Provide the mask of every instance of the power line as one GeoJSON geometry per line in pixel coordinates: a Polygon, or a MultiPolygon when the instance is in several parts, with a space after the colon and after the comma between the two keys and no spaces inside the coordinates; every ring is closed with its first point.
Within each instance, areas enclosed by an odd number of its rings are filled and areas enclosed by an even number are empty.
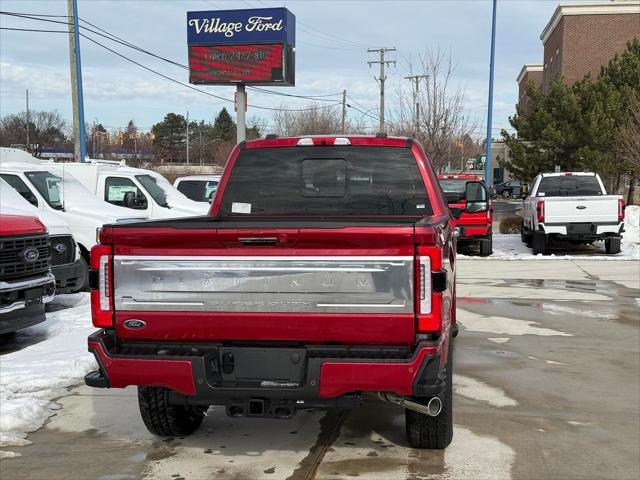
{"type": "MultiPolygon", "coordinates": [[[[102,44],[96,40],[85,34],[81,34],[82,37],[124,59],[148,71],[179,85],[183,86],[190,89],[227,102],[234,103],[234,101],[197,88],[168,76],[146,66],[102,44]]],[[[259,105],[247,105],[253,108],[274,111],[304,111],[317,110],[334,107],[341,103],[335,103],[335,104],[324,106],[295,109],[287,109],[261,106],[259,105]]]]}
{"type": "MultiPolygon", "coordinates": [[[[82,28],[95,34],[148,55],[184,69],[189,70],[188,66],[159,55],[149,51],[92,23],[80,17],[80,21],[89,25],[105,34],[103,34],[84,26],[82,28]]],[[[320,97],[331,96],[336,96],[341,93],[314,96],[312,95],[302,95],[288,94],[255,87],[249,87],[255,90],[261,91],[262,93],[314,100],[318,100],[320,97]]],[[[22,18],[29,18],[35,20],[42,20],[28,15],[14,12],[0,12],[4,14],[15,16],[22,18]]],[[[66,24],[66,22],[54,22],[55,23],[66,24]]],[[[337,101],[335,100],[320,100],[323,101],[337,101]]],[[[35,16],[40,16],[36,14],[35,16]]]]}
{"type": "MultiPolygon", "coordinates": [[[[100,31],[99,32],[87,27],[82,26],[81,28],[97,35],[151,56],[184,69],[189,69],[189,67],[169,59],[156,54],[134,44],[84,19],[78,19],[100,31]]],[[[313,96],[314,95],[301,95],[289,94],[281,92],[277,92],[265,89],[260,89],[256,87],[249,87],[262,93],[289,97],[307,99],[317,101],[337,102],[337,99],[324,99],[320,97],[340,95],[339,93],[333,94],[313,96]]],[[[0,12],[2,14],[35,20],[41,20],[68,25],[67,22],[62,22],[42,19],[27,15],[14,12],[0,12]]],[[[23,29],[21,30],[26,31],[58,32],[59,31],[47,30],[23,29]]],[[[266,107],[258,107],[250,105],[257,108],[268,108],[266,107]]],[[[98,44],[105,48],[103,44],[98,44]]],[[[7,27],[2,29],[11,29],[7,27]]],[[[286,109],[277,109],[283,111],[286,109]]],[[[299,109],[301,111],[307,109],[299,109]]]]}
{"type": "Polygon", "coordinates": [[[32,32],[53,33],[71,33],[67,30],[68,31],[62,30],[57,30],[35,29],[18,28],[6,27],[0,27],[0,30],[20,31],[27,32],[32,32]]]}
{"type": "MultiPolygon", "coordinates": [[[[325,32],[299,20],[295,20],[300,24],[319,33],[327,38],[319,37],[321,36],[315,35],[315,36],[319,38],[332,40],[354,45],[365,48],[370,46],[364,43],[357,42],[347,39],[342,38],[325,32]]],[[[265,7],[272,8],[264,2],[260,0],[255,0],[265,7]]],[[[299,29],[309,34],[314,35],[313,33],[303,29],[299,29]]],[[[246,0],[244,3],[251,6],[246,0]]]]}

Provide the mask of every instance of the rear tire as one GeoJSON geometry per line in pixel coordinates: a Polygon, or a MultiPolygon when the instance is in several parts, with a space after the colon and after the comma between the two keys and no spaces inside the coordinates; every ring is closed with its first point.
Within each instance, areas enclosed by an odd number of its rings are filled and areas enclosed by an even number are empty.
{"type": "Polygon", "coordinates": [[[487,238],[481,239],[479,242],[480,252],[480,256],[484,257],[488,256],[492,254],[492,236],[490,233],[487,238]]]}
{"type": "Polygon", "coordinates": [[[160,436],[184,436],[192,434],[199,427],[203,420],[206,411],[206,407],[189,407],[182,405],[174,405],[169,403],[169,389],[160,387],[156,387],[138,386],[138,393],[139,406],[142,419],[146,427],[152,434],[160,436]]]}
{"type": "Polygon", "coordinates": [[[547,237],[544,232],[540,231],[535,231],[532,235],[532,247],[534,255],[541,254],[545,254],[547,247],[547,237]]]}
{"type": "MultiPolygon", "coordinates": [[[[435,417],[428,416],[411,410],[405,409],[405,419],[407,440],[411,447],[425,449],[445,449],[451,442],[453,437],[452,392],[452,374],[453,364],[452,345],[453,343],[450,338],[449,345],[449,354],[446,367],[446,387],[441,397],[442,403],[442,409],[439,415],[435,417]]],[[[420,403],[426,404],[429,398],[424,399],[412,399],[420,403]]]]}
{"type": "Polygon", "coordinates": [[[621,238],[619,237],[611,237],[613,238],[609,238],[605,239],[605,248],[606,254],[616,254],[621,252],[621,238]]]}

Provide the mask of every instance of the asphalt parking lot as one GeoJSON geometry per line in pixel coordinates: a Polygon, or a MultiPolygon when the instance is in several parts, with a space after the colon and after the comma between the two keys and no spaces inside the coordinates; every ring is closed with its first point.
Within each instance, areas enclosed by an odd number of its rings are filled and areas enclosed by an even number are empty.
{"type": "Polygon", "coordinates": [[[629,479],[640,478],[640,347],[639,324],[640,271],[637,261],[606,262],[586,260],[527,261],[460,260],[458,267],[458,318],[463,328],[455,342],[454,441],[446,451],[421,451],[408,448],[404,434],[404,414],[398,409],[372,400],[359,410],[339,412],[303,411],[290,420],[252,420],[227,418],[220,409],[211,409],[199,433],[189,438],[157,439],[147,433],[139,417],[135,390],[93,390],[79,385],[57,401],[61,407],[43,429],[28,436],[34,444],[16,449],[22,456],[0,461],[1,478],[50,480],[74,478],[107,480],[150,479],[378,479],[506,479],[510,478],[629,479]]]}

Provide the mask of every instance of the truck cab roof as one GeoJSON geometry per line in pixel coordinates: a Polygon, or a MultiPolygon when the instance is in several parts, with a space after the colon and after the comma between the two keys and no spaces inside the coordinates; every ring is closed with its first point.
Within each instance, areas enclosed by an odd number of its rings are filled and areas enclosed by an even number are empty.
{"type": "Polygon", "coordinates": [[[303,146],[334,146],[342,145],[365,146],[372,146],[410,148],[414,140],[410,137],[388,136],[386,134],[368,135],[348,135],[337,134],[333,135],[316,135],[284,137],[280,137],[269,135],[267,137],[243,142],[240,146],[241,149],[268,148],[303,146]]]}
{"type": "Polygon", "coordinates": [[[539,174],[543,177],[550,177],[571,176],[594,176],[597,174],[593,172],[555,172],[553,173],[545,173],[539,174]]]}

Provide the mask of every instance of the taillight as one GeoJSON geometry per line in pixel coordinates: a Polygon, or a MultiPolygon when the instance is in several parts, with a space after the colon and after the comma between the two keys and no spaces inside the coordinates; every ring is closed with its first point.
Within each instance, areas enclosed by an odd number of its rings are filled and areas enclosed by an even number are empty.
{"type": "Polygon", "coordinates": [[[620,222],[624,221],[625,215],[625,203],[624,199],[618,199],[618,221],[620,222]]]}
{"type": "Polygon", "coordinates": [[[417,268],[416,281],[417,286],[416,291],[416,300],[417,330],[422,333],[429,332],[440,332],[442,329],[442,292],[434,292],[432,282],[432,271],[439,271],[442,267],[442,250],[437,247],[433,247],[419,246],[416,261],[417,268]]]}
{"type": "Polygon", "coordinates": [[[431,303],[431,262],[429,257],[419,257],[419,296],[420,294],[419,311],[420,314],[426,314],[431,313],[432,306],[431,303]]]}
{"type": "Polygon", "coordinates": [[[112,262],[111,247],[106,245],[94,245],[91,251],[91,269],[96,272],[97,280],[96,284],[91,292],[92,320],[94,326],[101,328],[109,328],[113,327],[113,294],[112,262]]]}
{"type": "Polygon", "coordinates": [[[99,306],[101,310],[110,310],[110,255],[104,255],[99,258],[98,285],[98,289],[100,296],[99,306]]]}
{"type": "Polygon", "coordinates": [[[544,201],[538,201],[536,205],[536,207],[537,221],[540,223],[544,222],[545,218],[545,214],[544,201]]]}

